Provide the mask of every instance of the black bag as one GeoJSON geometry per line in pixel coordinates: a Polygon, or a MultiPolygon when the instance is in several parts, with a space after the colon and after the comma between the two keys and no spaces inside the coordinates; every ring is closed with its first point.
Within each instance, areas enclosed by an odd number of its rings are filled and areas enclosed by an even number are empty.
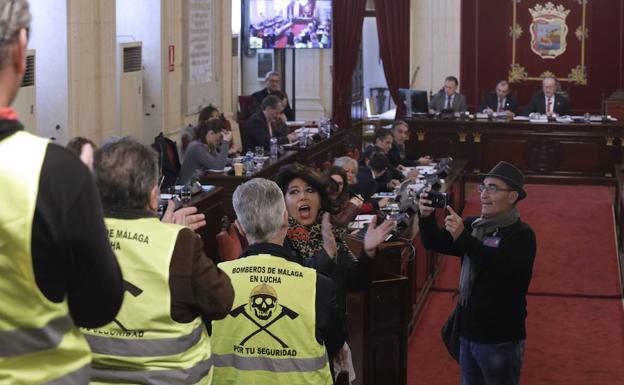
{"type": "Polygon", "coordinates": [[[448,351],[452,358],[459,362],[460,343],[459,336],[459,324],[460,306],[458,303],[455,308],[446,321],[443,326],[441,330],[441,336],[444,343],[448,351]]]}

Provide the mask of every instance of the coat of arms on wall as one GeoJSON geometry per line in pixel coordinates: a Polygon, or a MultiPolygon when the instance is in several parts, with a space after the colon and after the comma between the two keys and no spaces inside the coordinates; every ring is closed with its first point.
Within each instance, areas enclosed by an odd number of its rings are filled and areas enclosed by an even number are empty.
{"type": "Polygon", "coordinates": [[[553,59],[565,52],[567,44],[566,40],[568,31],[568,27],[565,20],[570,11],[565,9],[562,4],[555,7],[553,3],[548,2],[545,6],[538,4],[529,10],[533,20],[530,25],[531,41],[531,50],[543,59],[553,59]]]}
{"type": "Polygon", "coordinates": [[[539,1],[529,1],[527,5],[522,5],[523,0],[510,0],[512,4],[512,24],[509,28],[509,34],[512,45],[512,54],[508,77],[509,82],[540,81],[546,75],[555,77],[560,81],[583,85],[587,84],[587,68],[585,62],[586,43],[589,37],[589,30],[587,24],[587,7],[589,0],[558,0],[568,6],[560,4],[556,5],[549,1],[541,5],[539,1]],[[577,28],[568,42],[569,25],[577,28]],[[570,63],[570,58],[579,55],[579,61],[570,63]],[[545,61],[532,60],[533,54],[537,55],[545,61]],[[527,28],[530,33],[530,41],[524,32],[527,28]],[[565,53],[565,61],[560,56],[565,53]]]}

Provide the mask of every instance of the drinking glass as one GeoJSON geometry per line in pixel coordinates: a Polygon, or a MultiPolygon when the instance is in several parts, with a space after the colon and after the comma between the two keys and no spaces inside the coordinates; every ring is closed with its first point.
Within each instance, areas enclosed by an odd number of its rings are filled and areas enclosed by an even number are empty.
{"type": "Polygon", "coordinates": [[[255,155],[258,157],[263,157],[264,155],[264,147],[262,146],[256,146],[255,149],[255,155]]]}

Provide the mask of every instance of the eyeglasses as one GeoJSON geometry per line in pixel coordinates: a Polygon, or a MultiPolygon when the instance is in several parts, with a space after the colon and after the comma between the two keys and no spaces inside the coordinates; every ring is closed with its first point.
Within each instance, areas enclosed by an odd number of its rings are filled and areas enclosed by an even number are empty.
{"type": "Polygon", "coordinates": [[[10,40],[12,36],[7,36],[8,31],[10,30],[13,13],[14,6],[15,0],[11,0],[9,11],[8,20],[5,28],[2,34],[2,39],[1,37],[0,42],[4,42],[10,40]]]}
{"type": "Polygon", "coordinates": [[[477,191],[480,193],[487,191],[488,194],[494,194],[500,191],[516,191],[512,189],[507,189],[501,188],[495,185],[491,185],[479,184],[477,187],[477,191]]]}

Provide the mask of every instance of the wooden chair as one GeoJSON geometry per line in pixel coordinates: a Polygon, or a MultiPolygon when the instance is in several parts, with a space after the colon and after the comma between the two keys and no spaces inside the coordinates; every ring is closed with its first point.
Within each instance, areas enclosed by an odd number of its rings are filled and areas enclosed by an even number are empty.
{"type": "Polygon", "coordinates": [[[241,139],[242,149],[244,150],[246,147],[246,143],[247,141],[245,127],[246,129],[246,122],[251,115],[255,112],[260,109],[260,106],[256,100],[250,95],[239,95],[238,98],[238,106],[237,121],[239,125],[239,130],[241,139]]]}
{"type": "Polygon", "coordinates": [[[216,235],[218,246],[219,256],[221,261],[227,261],[234,260],[240,257],[247,245],[246,241],[240,234],[234,224],[230,222],[228,217],[224,216],[222,219],[222,230],[216,235]]]}

